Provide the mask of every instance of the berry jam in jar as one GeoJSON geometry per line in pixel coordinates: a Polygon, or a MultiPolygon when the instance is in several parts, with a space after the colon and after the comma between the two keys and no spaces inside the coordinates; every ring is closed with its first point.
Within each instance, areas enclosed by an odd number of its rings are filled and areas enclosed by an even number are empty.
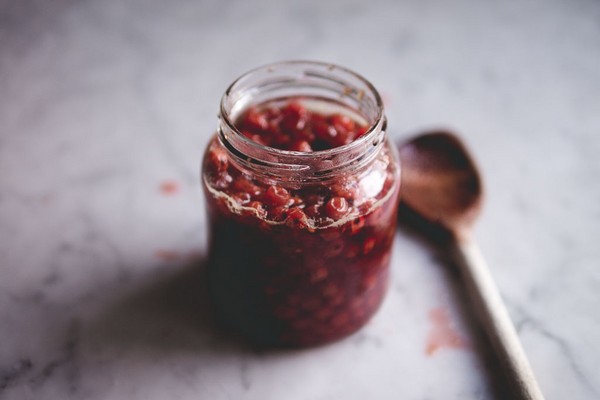
{"type": "Polygon", "coordinates": [[[399,161],[395,149],[385,137],[386,121],[380,96],[369,82],[349,70],[328,64],[309,62],[282,62],[253,70],[236,80],[226,91],[221,102],[218,132],[209,144],[202,163],[202,180],[209,216],[209,251],[208,278],[210,291],[218,318],[257,345],[298,347],[318,345],[336,340],[355,332],[371,318],[381,303],[387,288],[392,244],[395,233],[400,181],[399,161]]]}

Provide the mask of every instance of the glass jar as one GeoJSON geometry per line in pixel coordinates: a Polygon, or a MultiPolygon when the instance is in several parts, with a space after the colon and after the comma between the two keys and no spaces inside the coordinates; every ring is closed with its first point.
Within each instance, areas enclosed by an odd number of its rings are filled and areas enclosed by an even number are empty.
{"type": "Polygon", "coordinates": [[[374,87],[362,77],[342,67],[323,63],[297,61],[276,63],[252,70],[234,81],[224,94],[220,106],[218,132],[209,144],[202,163],[202,181],[209,217],[209,250],[208,275],[210,293],[219,319],[258,345],[273,346],[311,346],[334,341],[355,332],[369,320],[380,306],[388,285],[389,266],[399,198],[400,174],[397,153],[386,137],[386,120],[381,99],[374,87]],[[340,127],[330,122],[337,117],[364,127],[358,138],[337,147],[314,151],[293,151],[266,146],[239,127],[241,115],[250,115],[248,110],[263,109],[268,105],[270,112],[277,114],[293,106],[308,110],[322,121],[330,121],[327,132],[333,136],[340,135],[340,127]]]}

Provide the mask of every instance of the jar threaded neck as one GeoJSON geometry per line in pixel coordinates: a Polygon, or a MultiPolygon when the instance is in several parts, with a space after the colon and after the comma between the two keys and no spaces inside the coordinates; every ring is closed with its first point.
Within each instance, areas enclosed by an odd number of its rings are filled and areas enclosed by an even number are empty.
{"type": "Polygon", "coordinates": [[[342,67],[324,63],[299,61],[292,61],[273,64],[255,69],[243,75],[231,84],[222,97],[219,117],[218,138],[238,165],[266,178],[287,181],[323,181],[343,173],[356,171],[367,165],[375,158],[385,142],[386,120],[381,99],[374,87],[364,78],[342,67]],[[357,113],[366,121],[368,128],[365,134],[348,144],[330,149],[311,152],[303,152],[284,150],[262,145],[244,136],[236,126],[236,118],[246,109],[251,106],[285,98],[304,99],[321,99],[351,110],[357,113]]]}

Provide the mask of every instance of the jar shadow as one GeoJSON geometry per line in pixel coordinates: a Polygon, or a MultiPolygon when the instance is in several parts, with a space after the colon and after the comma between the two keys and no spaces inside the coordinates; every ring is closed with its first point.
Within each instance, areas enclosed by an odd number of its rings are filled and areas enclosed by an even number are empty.
{"type": "Polygon", "coordinates": [[[175,267],[175,271],[166,276],[162,274],[154,280],[123,296],[98,314],[89,324],[86,336],[89,340],[90,346],[116,354],[126,353],[128,357],[135,357],[135,352],[143,354],[162,354],[167,358],[183,353],[201,356],[222,354],[257,352],[252,347],[234,334],[222,328],[215,317],[209,295],[205,277],[207,262],[203,259],[183,266],[175,267]]]}
{"type": "Polygon", "coordinates": [[[491,345],[476,316],[475,311],[462,285],[462,281],[459,275],[459,268],[452,256],[453,236],[450,231],[421,217],[402,202],[399,207],[398,222],[399,230],[407,237],[417,242],[433,255],[443,270],[444,276],[451,299],[456,306],[470,341],[471,346],[483,369],[489,391],[493,398],[500,399],[511,398],[511,394],[509,382],[504,373],[499,367],[497,358],[493,352],[491,345]]]}

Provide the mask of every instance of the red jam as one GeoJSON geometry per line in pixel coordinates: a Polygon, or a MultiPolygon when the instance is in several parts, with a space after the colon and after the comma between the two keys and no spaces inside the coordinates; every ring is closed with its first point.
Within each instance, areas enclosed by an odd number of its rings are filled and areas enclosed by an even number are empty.
{"type": "Polygon", "coordinates": [[[326,116],[316,112],[311,112],[297,101],[292,101],[279,108],[275,106],[265,106],[260,109],[255,107],[248,109],[239,119],[236,125],[243,135],[260,144],[284,150],[307,152],[330,149],[350,143],[365,133],[368,127],[355,121],[349,116],[337,113],[326,116]]]}
{"type": "MultiPolygon", "coordinates": [[[[231,154],[215,137],[209,145],[203,161],[203,177],[210,222],[210,247],[209,280],[212,297],[219,315],[224,321],[255,343],[262,345],[307,346],[327,343],[353,333],[367,322],[379,307],[387,287],[389,262],[395,226],[399,186],[399,170],[393,151],[386,143],[373,161],[362,170],[343,174],[327,181],[308,184],[289,184],[257,175],[234,162],[231,154]]],[[[365,123],[342,112],[324,113],[309,110],[299,99],[248,108],[235,122],[235,126],[246,137],[265,146],[301,152],[310,152],[331,149],[350,143],[365,134],[368,128],[365,123]]]]}

